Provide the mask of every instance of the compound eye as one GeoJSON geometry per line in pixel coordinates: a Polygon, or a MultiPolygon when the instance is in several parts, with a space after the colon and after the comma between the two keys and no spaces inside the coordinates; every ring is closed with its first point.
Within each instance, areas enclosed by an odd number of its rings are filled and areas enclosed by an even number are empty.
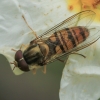
{"type": "Polygon", "coordinates": [[[23,57],[22,52],[21,50],[18,50],[15,55],[15,59],[18,63],[19,59],[21,59],[23,57]]]}
{"type": "Polygon", "coordinates": [[[24,59],[23,60],[19,60],[23,58],[23,55],[21,50],[18,50],[15,55],[15,61],[17,61],[18,65],[19,68],[23,71],[29,71],[29,69],[28,65],[24,59]]]}
{"type": "Polygon", "coordinates": [[[18,62],[18,67],[23,71],[27,71],[25,72],[30,71],[28,65],[25,60],[21,60],[23,61],[18,62]]]}

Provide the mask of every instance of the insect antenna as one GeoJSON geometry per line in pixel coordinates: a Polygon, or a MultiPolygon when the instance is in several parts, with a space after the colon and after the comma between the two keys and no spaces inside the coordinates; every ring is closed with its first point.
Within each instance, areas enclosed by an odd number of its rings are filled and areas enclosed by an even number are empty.
{"type": "Polygon", "coordinates": [[[35,31],[33,31],[33,30],[29,25],[26,20],[24,16],[22,14],[22,17],[26,23],[27,25],[32,31],[35,37],[38,39],[38,37],[35,31]]]}

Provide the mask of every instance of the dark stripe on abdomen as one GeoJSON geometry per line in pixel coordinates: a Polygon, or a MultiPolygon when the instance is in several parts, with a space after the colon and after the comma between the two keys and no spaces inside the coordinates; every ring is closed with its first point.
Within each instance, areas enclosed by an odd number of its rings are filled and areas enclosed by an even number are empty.
{"type": "Polygon", "coordinates": [[[66,47],[68,51],[67,43],[66,45],[66,43],[61,33],[62,32],[59,32],[63,43],[66,47]]]}
{"type": "Polygon", "coordinates": [[[61,43],[57,34],[57,32],[54,33],[54,34],[56,38],[57,44],[58,45],[59,45],[61,50],[63,51],[61,52],[65,52],[63,45],[61,43]]]}
{"type": "Polygon", "coordinates": [[[78,38],[75,31],[72,29],[72,33],[73,32],[76,39],[79,45],[79,43],[78,38]]]}
{"type": "Polygon", "coordinates": [[[76,43],[72,34],[69,28],[66,28],[67,34],[68,32],[68,37],[72,43],[74,48],[75,46],[76,48],[76,43]]]}
{"type": "Polygon", "coordinates": [[[83,40],[83,42],[86,38],[84,32],[84,30],[80,27],[79,26],[80,32],[81,36],[82,34],[83,40]]]}

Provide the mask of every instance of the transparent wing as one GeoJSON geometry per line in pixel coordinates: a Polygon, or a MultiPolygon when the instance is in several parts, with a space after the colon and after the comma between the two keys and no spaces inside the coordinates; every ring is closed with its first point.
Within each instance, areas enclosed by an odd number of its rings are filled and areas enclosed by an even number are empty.
{"type": "Polygon", "coordinates": [[[94,18],[95,16],[95,12],[94,12],[90,10],[85,10],[87,11],[78,12],[80,13],[75,14],[72,16],[61,22],[50,29],[45,32],[41,35],[39,37],[43,38],[47,38],[48,37],[55,32],[56,32],[65,28],[68,28],[76,26],[89,26],[94,18]]]}
{"type": "Polygon", "coordinates": [[[55,54],[55,55],[48,60],[48,63],[53,62],[56,60],[58,59],[56,58],[61,58],[65,56],[65,57],[69,56],[72,52],[76,52],[85,48],[89,46],[95,42],[100,38],[100,32],[99,34],[100,30],[100,27],[96,26],[94,27],[92,27],[89,29],[90,33],[89,37],[83,42],[81,43],[77,46],[72,49],[71,49],[64,53],[60,55],[55,54]]]}
{"type": "MultiPolygon", "coordinates": [[[[40,36],[39,37],[44,40],[49,38],[52,34],[59,31],[60,30],[62,30],[66,28],[70,28],[76,26],[85,26],[87,29],[89,27],[93,20],[95,16],[95,13],[94,12],[90,10],[85,10],[87,11],[83,11],[76,14],[68,18],[60,23],[56,25],[50,29],[48,30],[40,36]]],[[[61,58],[64,56],[68,56],[69,55],[73,52],[75,52],[84,48],[90,45],[95,42],[98,38],[99,36],[98,32],[93,32],[97,34],[93,34],[91,33],[87,40],[80,44],[76,47],[72,49],[67,51],[66,53],[61,54],[57,55],[59,54],[56,54],[50,58],[47,59],[48,64],[49,62],[53,62],[55,60],[60,57],[61,58]]]]}

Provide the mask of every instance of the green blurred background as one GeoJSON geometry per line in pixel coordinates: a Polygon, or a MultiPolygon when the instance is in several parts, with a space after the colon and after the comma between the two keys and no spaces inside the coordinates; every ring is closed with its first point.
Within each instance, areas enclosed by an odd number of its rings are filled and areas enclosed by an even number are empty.
{"type": "Polygon", "coordinates": [[[48,65],[47,68],[47,72],[48,73],[44,74],[40,71],[42,70],[38,70],[36,75],[32,75],[34,74],[31,72],[25,73],[21,75],[18,76],[14,75],[11,69],[7,60],[4,56],[0,55],[0,100],[59,100],[59,96],[60,82],[62,74],[63,69],[64,67],[64,63],[57,61],[48,65]]]}

